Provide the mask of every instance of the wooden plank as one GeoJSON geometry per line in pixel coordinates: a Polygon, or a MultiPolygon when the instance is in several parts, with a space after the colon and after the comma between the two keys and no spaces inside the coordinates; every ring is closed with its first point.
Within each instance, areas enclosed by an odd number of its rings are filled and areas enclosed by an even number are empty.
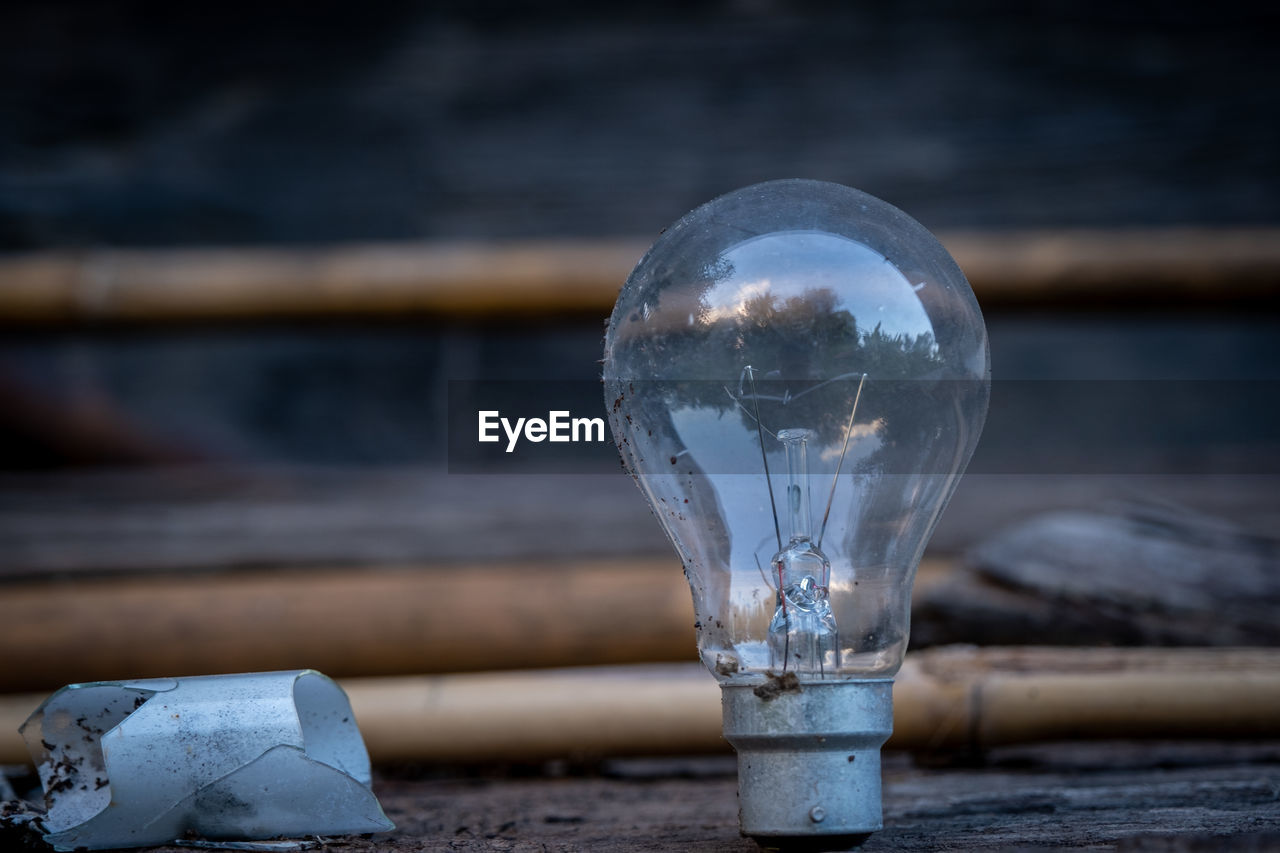
{"type": "MultiPolygon", "coordinates": [[[[1280,753],[1273,744],[1255,745],[1245,753],[1221,745],[1110,743],[995,753],[986,767],[923,767],[892,753],[885,756],[883,800],[885,827],[860,848],[868,853],[882,851],[1147,850],[1215,853],[1222,850],[1273,850],[1280,842],[1280,806],[1272,781],[1280,771],[1280,753]]],[[[555,776],[400,774],[378,778],[374,788],[399,830],[360,844],[374,853],[401,851],[588,850],[615,853],[660,850],[694,850],[703,853],[759,853],[757,844],[738,835],[736,765],[728,759],[667,762],[665,774],[651,762],[610,761],[598,775],[555,776]]]]}
{"type": "Polygon", "coordinates": [[[410,565],[455,561],[532,559],[539,560],[647,556],[665,558],[678,567],[675,554],[630,478],[620,475],[452,476],[439,469],[390,469],[220,468],[208,467],[0,477],[0,581],[76,575],[209,571],[243,567],[268,568],[410,565]]]}
{"type": "MultiPolygon", "coordinates": [[[[103,250],[76,253],[50,252],[0,256],[0,321],[11,324],[154,323],[322,318],[436,316],[457,318],[607,316],[622,283],[648,244],[640,240],[358,245],[334,248],[103,250]]],[[[1156,303],[1273,304],[1280,292],[1280,230],[1272,228],[1227,229],[1153,229],[946,233],[940,236],[968,274],[983,305],[1156,303]]]]}
{"type": "MultiPolygon", "coordinates": [[[[1212,853],[1223,850],[1274,850],[1280,842],[1280,806],[1272,781],[1280,770],[1280,748],[1273,742],[1253,745],[1107,742],[1052,746],[994,752],[984,768],[920,766],[901,753],[885,755],[883,799],[885,826],[860,849],[873,851],[1154,850],[1212,853]]],[[[757,844],[738,835],[736,763],[728,756],[690,760],[631,759],[606,761],[589,774],[487,772],[481,776],[429,770],[375,774],[374,789],[397,829],[391,834],[333,842],[371,853],[398,853],[402,851],[585,850],[619,853],[660,850],[694,850],[706,853],[757,853],[757,844]]],[[[155,853],[186,853],[190,847],[154,847],[155,853]]]]}
{"type": "MultiPolygon", "coordinates": [[[[675,559],[673,550],[631,480],[623,475],[517,475],[453,476],[438,470],[404,468],[388,469],[214,468],[0,476],[0,581],[92,575],[209,571],[248,567],[263,568],[412,565],[451,560],[579,559],[638,556],[675,559]]],[[[931,554],[957,554],[1004,528],[1051,509],[1100,507],[1117,496],[1182,505],[1204,514],[1229,518],[1246,533],[1262,534],[1280,528],[1280,477],[986,475],[967,473],[930,542],[931,554]]],[[[976,623],[972,632],[930,642],[974,641],[992,627],[976,623]]],[[[936,623],[919,622],[921,638],[936,623]]]]}

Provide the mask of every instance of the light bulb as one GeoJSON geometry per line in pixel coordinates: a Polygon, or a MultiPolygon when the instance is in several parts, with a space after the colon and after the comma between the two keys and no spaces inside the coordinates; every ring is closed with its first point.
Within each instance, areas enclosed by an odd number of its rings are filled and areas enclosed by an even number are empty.
{"type": "Polygon", "coordinates": [[[907,646],[911,584],[923,550],[977,443],[989,398],[989,355],[984,323],[973,293],[956,263],[928,231],[901,211],[860,191],[826,182],[787,179],[748,187],[708,202],[666,230],[632,272],[618,298],[605,336],[604,384],[612,431],[620,453],[685,564],[696,615],[700,656],[721,683],[726,736],[738,751],[741,830],[766,845],[841,850],[881,827],[879,751],[892,727],[891,685],[907,646]]]}

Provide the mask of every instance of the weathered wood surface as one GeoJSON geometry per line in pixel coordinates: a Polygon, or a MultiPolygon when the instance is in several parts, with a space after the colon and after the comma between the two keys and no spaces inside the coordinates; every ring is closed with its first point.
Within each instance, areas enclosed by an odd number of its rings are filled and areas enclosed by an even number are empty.
{"type": "MultiPolygon", "coordinates": [[[[11,662],[0,674],[4,689],[39,689],[78,680],[313,666],[335,675],[369,675],[689,659],[693,651],[691,606],[676,557],[664,546],[648,557],[553,553],[563,531],[551,531],[550,550],[539,557],[497,557],[480,531],[460,539],[460,528],[439,531],[441,547],[422,562],[395,562],[353,570],[312,559],[281,567],[234,572],[170,572],[157,575],[92,576],[84,571],[20,576],[16,570],[0,589],[0,638],[11,662]]],[[[1064,527],[1068,540],[1018,533],[1046,529],[1036,519],[991,542],[1018,544],[995,581],[974,566],[953,569],[951,562],[927,560],[916,587],[912,634],[917,647],[955,642],[991,644],[1268,645],[1277,644],[1275,545],[1267,538],[1222,528],[1217,538],[1182,527],[1130,530],[1123,516],[1066,516],[1090,523],[1064,527]]],[[[135,553],[146,553],[146,539],[138,539],[135,553]]],[[[484,512],[471,524],[493,523],[484,512]]],[[[92,553],[81,541],[72,554],[92,553]]]]}
{"type": "Polygon", "coordinates": [[[621,475],[451,476],[438,469],[348,470],[246,469],[239,471],[213,468],[90,475],[42,475],[0,478],[0,577],[18,578],[53,573],[82,574],[265,567],[446,563],[455,560],[674,554],[631,479],[621,475]]]}
{"type": "Polygon", "coordinates": [[[1273,531],[1249,531],[1229,521],[1166,507],[1132,506],[1123,512],[1070,511],[1037,516],[997,533],[973,548],[952,572],[915,596],[914,639],[924,645],[962,641],[997,645],[1028,640],[1053,644],[1195,645],[1272,644],[1280,641],[1276,615],[1280,610],[1280,541],[1273,531]]]}
{"type": "MultiPolygon", "coordinates": [[[[624,475],[448,475],[437,469],[292,468],[146,469],[127,473],[0,475],[0,580],[167,571],[187,572],[242,568],[419,565],[457,560],[631,556],[675,557],[672,549],[631,480],[624,475]]],[[[1122,498],[1183,505],[1201,514],[1227,518],[1249,536],[1280,529],[1280,478],[1267,476],[968,475],[964,479],[930,542],[935,554],[959,553],[997,531],[1050,510],[1096,508],[1122,498]]]]}
{"type": "Polygon", "coordinates": [[[211,6],[198,16],[157,14],[152,4],[132,0],[114,5],[11,2],[0,13],[6,98],[0,104],[1,247],[310,242],[430,236],[458,237],[652,234],[695,205],[738,186],[773,177],[808,176],[844,181],[895,202],[927,225],[1273,223],[1280,221],[1280,125],[1274,118],[1280,71],[1273,50],[1274,11],[1265,4],[1021,4],[664,4],[660,14],[575,3],[529,6],[508,2],[338,5],[300,17],[291,5],[211,6]]]}
{"type": "MultiPolygon", "coordinates": [[[[315,480],[274,487],[251,480],[212,491],[200,481],[186,494],[172,482],[161,492],[134,491],[138,481],[87,480],[87,495],[61,487],[7,492],[0,502],[0,644],[9,663],[0,673],[3,690],[41,690],[80,680],[311,666],[345,676],[691,659],[693,614],[677,559],[626,477],[513,477],[497,488],[491,478],[387,479],[315,480]]],[[[912,642],[918,647],[951,643],[1274,645],[1278,641],[1276,544],[1265,534],[1203,521],[1160,526],[1099,514],[1032,520],[990,540],[970,563],[928,560],[915,587],[912,642]]],[[[1013,501],[1007,489],[962,492],[948,517],[953,536],[971,535],[1034,507],[1032,491],[1013,501]]],[[[1272,501],[1275,493],[1230,492],[1235,500],[1272,501]]],[[[1064,498],[1048,480],[1037,497],[1051,504],[1064,498]]]]}
{"type": "MultiPolygon", "coordinates": [[[[995,751],[985,756],[985,766],[917,767],[902,753],[884,755],[884,827],[861,848],[867,851],[1161,850],[1170,851],[1273,850],[1280,846],[1280,747],[1275,743],[1166,744],[1075,744],[995,751]]],[[[686,850],[707,853],[758,853],[759,847],[738,835],[735,762],[729,758],[688,761],[614,761],[598,766],[598,775],[523,778],[519,775],[450,776],[437,773],[381,775],[374,786],[397,831],[369,839],[344,839],[327,849],[391,853],[405,851],[507,851],[522,853],[686,850]]],[[[165,853],[181,853],[186,848],[164,847],[165,853]]]]}

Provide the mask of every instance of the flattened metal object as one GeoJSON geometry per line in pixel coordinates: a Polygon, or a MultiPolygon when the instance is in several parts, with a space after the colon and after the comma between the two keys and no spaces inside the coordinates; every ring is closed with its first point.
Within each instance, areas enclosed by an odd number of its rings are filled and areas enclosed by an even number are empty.
{"type": "Polygon", "coordinates": [[[370,762],[345,693],[332,680],[313,670],[77,684],[59,689],[36,710],[21,729],[44,786],[48,810],[45,839],[59,851],[156,845],[191,836],[212,839],[253,839],[380,832],[393,829],[371,790],[370,762]]]}

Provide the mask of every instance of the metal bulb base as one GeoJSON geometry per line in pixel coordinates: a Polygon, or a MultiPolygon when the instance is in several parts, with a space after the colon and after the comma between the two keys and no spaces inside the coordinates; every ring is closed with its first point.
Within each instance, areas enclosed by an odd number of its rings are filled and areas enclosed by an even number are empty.
{"type": "Polygon", "coordinates": [[[818,851],[852,849],[882,827],[880,749],[892,731],[892,680],[877,680],[801,683],[789,678],[773,678],[764,684],[721,684],[725,737],[737,751],[741,831],[767,849],[818,851]]]}

